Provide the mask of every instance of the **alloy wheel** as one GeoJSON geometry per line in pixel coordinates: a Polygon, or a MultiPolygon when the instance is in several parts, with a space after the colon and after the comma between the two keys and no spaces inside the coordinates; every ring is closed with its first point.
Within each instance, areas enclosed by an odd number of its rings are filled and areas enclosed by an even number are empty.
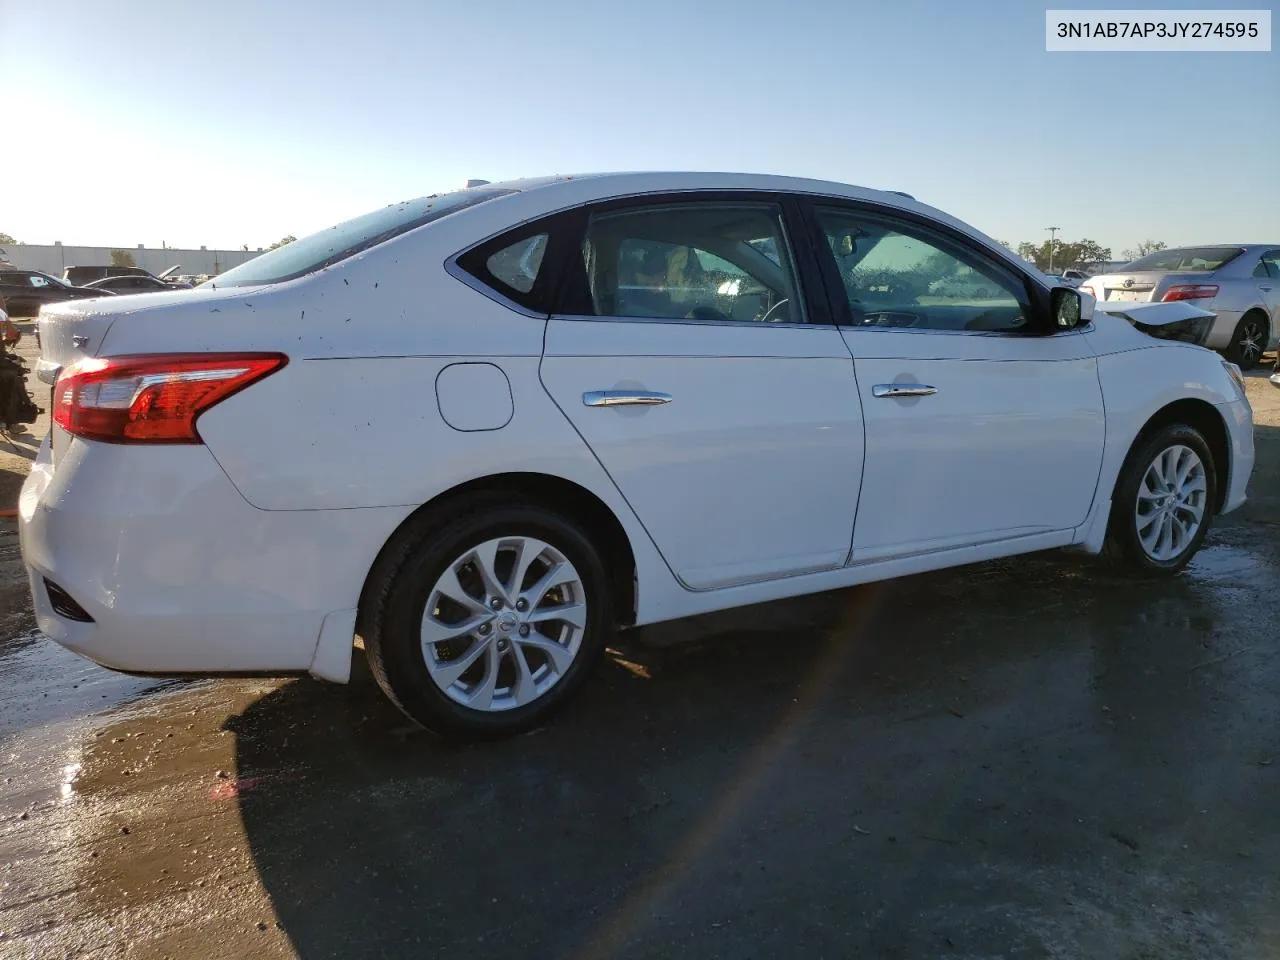
{"type": "Polygon", "coordinates": [[[421,624],[421,649],[430,677],[446,696],[465,707],[484,712],[508,710],[531,703],[546,693],[566,674],[578,655],[587,622],[586,591],[581,577],[572,563],[552,545],[533,538],[516,536],[491,539],[468,550],[445,567],[428,597],[421,624]]]}
{"type": "Polygon", "coordinates": [[[1162,563],[1174,560],[1182,554],[1192,542],[1204,521],[1208,488],[1205,467],[1199,455],[1190,447],[1178,444],[1166,448],[1154,458],[1145,471],[1138,490],[1135,511],[1138,539],[1143,549],[1151,559],[1162,563]]]}

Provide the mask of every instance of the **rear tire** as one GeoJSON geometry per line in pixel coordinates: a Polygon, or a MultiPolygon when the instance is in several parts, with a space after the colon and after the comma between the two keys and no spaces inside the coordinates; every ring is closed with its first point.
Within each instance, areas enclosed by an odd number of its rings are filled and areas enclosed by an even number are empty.
{"type": "Polygon", "coordinates": [[[1259,363],[1268,343],[1270,332],[1269,322],[1265,315],[1257,311],[1250,311],[1241,318],[1232,334],[1231,342],[1224,351],[1225,357],[1243,370],[1250,370],[1259,363]]]}
{"type": "Polygon", "coordinates": [[[391,555],[381,562],[366,592],[361,628],[371,672],[388,697],[410,718],[440,735],[469,738],[509,736],[544,723],[576,693],[601,655],[614,621],[609,584],[599,552],[577,524],[544,507],[512,503],[509,494],[479,497],[446,513],[428,512],[400,538],[391,555]]]}
{"type": "Polygon", "coordinates": [[[1200,548],[1210,528],[1217,499],[1217,472],[1209,446],[1200,432],[1186,424],[1174,424],[1162,427],[1134,446],[1122,467],[1113,496],[1104,557],[1119,573],[1148,577],[1171,576],[1181,571],[1200,548]]]}

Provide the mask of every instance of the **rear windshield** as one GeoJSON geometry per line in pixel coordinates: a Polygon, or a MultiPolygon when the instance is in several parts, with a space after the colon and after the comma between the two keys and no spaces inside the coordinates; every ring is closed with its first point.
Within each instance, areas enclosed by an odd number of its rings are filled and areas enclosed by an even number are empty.
{"type": "Polygon", "coordinates": [[[472,189],[430,196],[394,204],[286,244],[225,272],[202,285],[212,288],[262,285],[293,279],[339,262],[360,252],[456,211],[515,191],[496,188],[492,189],[472,189]]]}
{"type": "Polygon", "coordinates": [[[1131,262],[1120,269],[1124,272],[1151,271],[1205,272],[1215,271],[1241,254],[1244,250],[1237,248],[1206,247],[1208,248],[1184,248],[1161,250],[1131,262]]]}

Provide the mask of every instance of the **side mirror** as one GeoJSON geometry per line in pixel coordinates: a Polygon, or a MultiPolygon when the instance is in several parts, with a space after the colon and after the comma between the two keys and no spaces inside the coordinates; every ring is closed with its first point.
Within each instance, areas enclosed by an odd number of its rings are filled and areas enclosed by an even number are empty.
{"type": "Polygon", "coordinates": [[[1077,289],[1066,286],[1054,286],[1050,292],[1050,310],[1054,327],[1061,330],[1072,329],[1085,325],[1091,320],[1093,303],[1091,297],[1086,305],[1083,295],[1077,289]]]}

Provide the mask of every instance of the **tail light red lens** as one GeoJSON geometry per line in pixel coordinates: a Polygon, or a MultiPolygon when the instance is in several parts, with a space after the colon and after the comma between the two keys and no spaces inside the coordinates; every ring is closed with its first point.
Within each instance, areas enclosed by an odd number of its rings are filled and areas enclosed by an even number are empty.
{"type": "Polygon", "coordinates": [[[1182,284],[1171,286],[1161,299],[1165,302],[1212,298],[1216,296],[1219,290],[1219,286],[1215,284],[1182,284]]]}
{"type": "Polygon", "coordinates": [[[76,436],[103,442],[130,444],[201,444],[195,421],[204,411],[285,366],[288,357],[272,353],[224,353],[220,354],[160,354],[87,359],[64,370],[55,385],[53,419],[61,428],[76,436]]]}
{"type": "Polygon", "coordinates": [[[1092,285],[1083,284],[1079,288],[1080,291],[1089,295],[1097,299],[1097,295],[1092,285]]]}

